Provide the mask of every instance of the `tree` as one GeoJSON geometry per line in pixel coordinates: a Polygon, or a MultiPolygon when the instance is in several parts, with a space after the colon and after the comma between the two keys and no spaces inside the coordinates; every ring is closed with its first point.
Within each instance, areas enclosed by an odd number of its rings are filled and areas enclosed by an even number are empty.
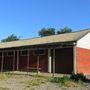
{"type": "Polygon", "coordinates": [[[1,42],[6,42],[15,41],[20,39],[21,38],[16,36],[16,35],[13,34],[11,35],[6,38],[1,40],[1,42]]]}
{"type": "Polygon", "coordinates": [[[72,32],[72,29],[68,27],[63,27],[65,28],[61,28],[60,31],[57,31],[57,34],[68,33],[72,32]]]}
{"type": "Polygon", "coordinates": [[[44,36],[56,35],[55,34],[55,28],[42,28],[39,32],[39,36],[43,37],[44,36]]]}

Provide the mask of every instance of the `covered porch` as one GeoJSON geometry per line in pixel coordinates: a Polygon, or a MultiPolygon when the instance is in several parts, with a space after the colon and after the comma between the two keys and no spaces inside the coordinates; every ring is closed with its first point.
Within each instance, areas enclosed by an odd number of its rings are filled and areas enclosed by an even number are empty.
{"type": "Polygon", "coordinates": [[[34,72],[46,72],[54,74],[57,73],[65,74],[69,74],[73,72],[75,72],[75,63],[74,65],[75,61],[74,62],[75,58],[75,49],[73,43],[65,43],[65,44],[43,45],[35,46],[31,47],[29,46],[19,47],[9,48],[1,49],[0,52],[0,68],[1,72],[10,71],[17,71],[34,72]]]}

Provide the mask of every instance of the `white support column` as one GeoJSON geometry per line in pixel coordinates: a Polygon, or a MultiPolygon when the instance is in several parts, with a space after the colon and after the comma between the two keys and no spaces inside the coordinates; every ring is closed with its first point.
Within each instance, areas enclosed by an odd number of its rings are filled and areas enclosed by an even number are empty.
{"type": "Polygon", "coordinates": [[[51,55],[51,49],[48,49],[48,72],[51,73],[51,58],[52,60],[51,55]]]}
{"type": "Polygon", "coordinates": [[[19,50],[17,50],[17,72],[19,68],[19,50]]]}
{"type": "Polygon", "coordinates": [[[76,68],[76,44],[73,48],[73,73],[76,74],[77,73],[76,68]]]}

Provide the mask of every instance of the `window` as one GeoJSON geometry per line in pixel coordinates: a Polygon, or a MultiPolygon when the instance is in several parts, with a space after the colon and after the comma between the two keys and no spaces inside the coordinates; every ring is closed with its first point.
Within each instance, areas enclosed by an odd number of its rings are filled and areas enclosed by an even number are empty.
{"type": "Polygon", "coordinates": [[[21,50],[21,56],[27,56],[28,54],[28,50],[21,50]]]}
{"type": "Polygon", "coordinates": [[[45,55],[45,50],[44,49],[40,49],[38,50],[34,50],[34,55],[45,55]]]}
{"type": "Polygon", "coordinates": [[[7,56],[13,56],[13,51],[8,51],[7,54],[7,56]]]}

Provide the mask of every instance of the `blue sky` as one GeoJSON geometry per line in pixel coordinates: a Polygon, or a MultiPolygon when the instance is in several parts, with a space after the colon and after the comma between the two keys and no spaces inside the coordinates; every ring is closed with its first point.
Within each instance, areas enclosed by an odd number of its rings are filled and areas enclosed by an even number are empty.
{"type": "Polygon", "coordinates": [[[29,38],[36,37],[38,36],[38,32],[41,28],[46,27],[53,27],[57,29],[58,30],[63,27],[67,26],[73,29],[73,31],[81,30],[83,29],[90,28],[90,0],[0,0],[0,40],[6,37],[11,34],[14,34],[18,36],[21,36],[21,38],[29,38]]]}

